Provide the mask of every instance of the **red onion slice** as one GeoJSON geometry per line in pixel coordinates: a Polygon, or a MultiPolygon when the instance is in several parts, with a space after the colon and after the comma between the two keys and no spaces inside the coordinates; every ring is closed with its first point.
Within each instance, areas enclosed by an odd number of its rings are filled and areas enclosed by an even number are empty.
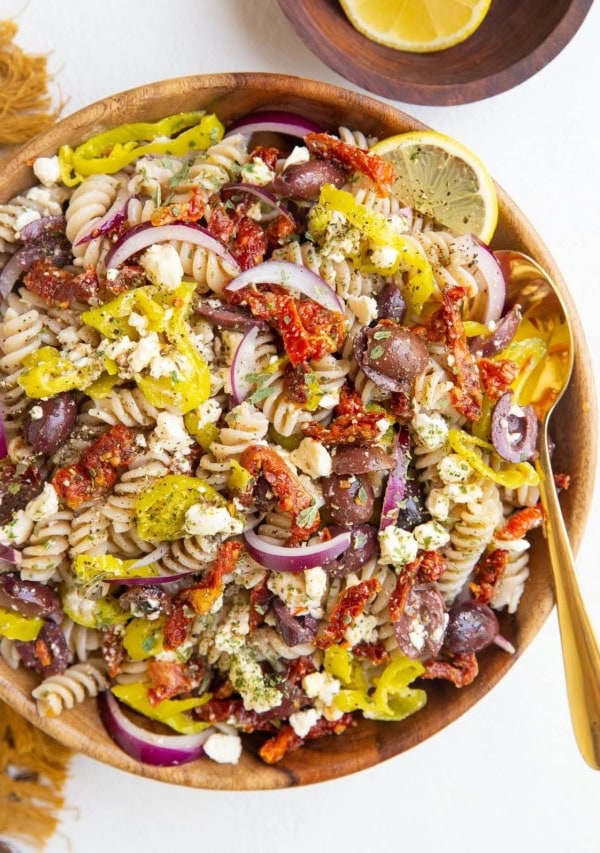
{"type": "Polygon", "coordinates": [[[248,551],[255,561],[264,567],[282,572],[297,572],[323,565],[339,556],[351,545],[351,531],[344,531],[330,540],[300,547],[286,547],[272,543],[258,535],[252,530],[247,530],[243,535],[248,551]]]}
{"type": "Polygon", "coordinates": [[[502,316],[506,295],[506,286],[500,265],[492,252],[482,244],[476,242],[474,247],[476,256],[477,271],[473,274],[481,291],[476,298],[472,307],[470,319],[478,320],[487,326],[490,322],[495,322],[502,316]],[[480,304],[485,298],[485,306],[480,304]]]}
{"type": "Polygon", "coordinates": [[[247,380],[248,375],[252,373],[255,367],[255,345],[259,330],[255,326],[246,333],[236,350],[230,369],[230,380],[233,398],[236,405],[241,403],[248,395],[253,384],[247,380]]]}
{"type": "Polygon", "coordinates": [[[195,735],[161,735],[146,730],[133,723],[123,712],[118,701],[109,691],[105,691],[98,696],[100,716],[110,736],[126,753],[136,760],[154,766],[176,766],[193,761],[203,756],[204,752],[203,744],[214,730],[210,727],[195,735]]]}
{"type": "Polygon", "coordinates": [[[78,246],[86,244],[92,240],[97,238],[117,229],[127,220],[129,204],[134,197],[128,193],[120,192],[104,216],[92,226],[88,233],[81,237],[74,245],[78,246]]]}
{"type": "Polygon", "coordinates": [[[133,255],[154,244],[172,240],[189,242],[202,247],[212,252],[221,258],[235,271],[239,270],[239,265],[224,245],[210,234],[207,230],[194,223],[177,223],[155,226],[147,222],[135,226],[123,234],[108,253],[105,261],[107,270],[118,267],[133,255]]]}
{"type": "Polygon", "coordinates": [[[408,466],[410,457],[410,439],[407,427],[402,426],[398,434],[394,448],[394,453],[396,457],[396,466],[389,476],[383,500],[379,529],[383,530],[391,525],[395,525],[398,520],[402,501],[405,496],[408,466]]]}
{"type": "Polygon", "coordinates": [[[276,284],[290,291],[298,291],[329,310],[343,313],[344,309],[343,304],[333,289],[324,280],[304,266],[285,261],[279,261],[271,260],[257,265],[241,273],[226,286],[227,290],[234,292],[254,284],[276,284]]]}
{"type": "Polygon", "coordinates": [[[295,221],[292,215],[282,203],[278,200],[274,194],[262,187],[244,183],[230,184],[221,190],[221,195],[226,198],[232,195],[243,193],[253,196],[263,204],[271,209],[268,212],[261,215],[261,222],[267,222],[272,220],[281,214],[288,218],[295,226],[295,221]]]}
{"type": "Polygon", "coordinates": [[[8,546],[0,545],[0,560],[16,565],[20,564],[22,560],[22,556],[20,552],[8,546]]]}
{"type": "Polygon", "coordinates": [[[248,138],[253,134],[259,132],[273,132],[303,139],[309,133],[314,132],[318,133],[323,131],[323,128],[311,120],[292,112],[274,111],[266,111],[254,112],[234,121],[228,128],[225,137],[235,133],[240,133],[248,138]]]}
{"type": "Polygon", "coordinates": [[[493,640],[493,644],[497,645],[501,649],[509,654],[515,654],[516,650],[513,644],[508,640],[501,634],[497,633],[493,640]]]}

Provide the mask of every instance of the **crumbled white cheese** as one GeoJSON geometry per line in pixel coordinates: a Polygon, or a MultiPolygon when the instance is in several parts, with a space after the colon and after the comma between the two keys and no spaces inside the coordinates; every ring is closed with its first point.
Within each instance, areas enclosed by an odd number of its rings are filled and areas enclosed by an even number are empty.
{"type": "Polygon", "coordinates": [[[242,751],[242,743],[240,737],[236,734],[230,734],[214,733],[207,738],[203,745],[205,754],[212,760],[221,764],[238,764],[242,751]]]}
{"type": "Polygon", "coordinates": [[[283,164],[283,172],[291,165],[306,163],[310,161],[310,154],[308,150],[305,146],[295,146],[283,164]]]}
{"type": "Polygon", "coordinates": [[[260,157],[254,157],[251,162],[246,163],[241,169],[241,181],[250,184],[257,186],[265,186],[271,183],[275,176],[275,174],[260,157]]]}
{"type": "Polygon", "coordinates": [[[175,290],[181,283],[184,274],[181,260],[175,248],[170,245],[156,244],[149,247],[140,258],[140,264],[153,284],[163,286],[170,290],[175,290]]]}
{"type": "Polygon", "coordinates": [[[412,423],[417,444],[426,447],[431,450],[435,450],[443,447],[446,442],[448,434],[448,425],[443,416],[437,413],[430,415],[424,412],[418,412],[414,417],[412,423]]]}
{"type": "Polygon", "coordinates": [[[363,613],[356,616],[346,630],[344,634],[344,638],[352,647],[361,642],[371,643],[377,639],[377,617],[363,613]]]}
{"type": "Polygon", "coordinates": [[[77,331],[73,326],[68,326],[59,332],[57,337],[59,342],[64,347],[70,348],[74,346],[78,343],[79,339],[77,331]]]}
{"type": "Polygon", "coordinates": [[[464,483],[468,481],[474,472],[469,463],[458,454],[452,453],[442,459],[438,464],[438,469],[439,475],[442,481],[447,484],[456,483],[464,483]]]}
{"type": "Polygon", "coordinates": [[[434,520],[418,525],[413,529],[412,534],[419,545],[426,550],[435,550],[444,546],[450,541],[450,536],[447,530],[437,521],[434,520]]]}
{"type": "Polygon", "coordinates": [[[310,708],[306,710],[295,712],[289,716],[289,723],[298,737],[303,738],[306,736],[316,723],[321,716],[318,711],[313,708],[310,708]]]}
{"type": "Polygon", "coordinates": [[[137,343],[124,334],[116,340],[107,344],[99,351],[104,355],[120,364],[122,361],[126,362],[129,355],[133,352],[136,347],[137,343]]]}
{"type": "Polygon", "coordinates": [[[426,499],[425,504],[428,511],[432,517],[438,520],[443,521],[447,519],[450,509],[450,499],[445,489],[437,489],[433,488],[429,493],[426,499]]]}
{"type": "Polygon", "coordinates": [[[376,248],[372,251],[370,259],[374,265],[383,270],[391,269],[396,263],[398,259],[398,251],[390,246],[384,246],[376,248]]]}
{"type": "Polygon", "coordinates": [[[243,522],[230,514],[226,507],[222,507],[210,505],[195,504],[188,509],[185,515],[184,529],[190,535],[213,536],[219,534],[224,538],[243,533],[243,522]]]}
{"type": "Polygon", "coordinates": [[[180,369],[180,365],[176,357],[171,357],[160,355],[153,358],[150,367],[150,375],[154,378],[160,378],[166,376],[172,377],[177,375],[180,369]]]}
{"type": "Polygon", "coordinates": [[[31,408],[29,415],[30,419],[34,421],[39,420],[43,417],[43,410],[40,405],[36,405],[31,408]]]}
{"type": "Polygon", "coordinates": [[[347,300],[348,307],[355,315],[361,325],[369,325],[378,315],[378,307],[377,302],[374,298],[364,295],[360,296],[349,296],[347,300]]]}
{"type": "Polygon", "coordinates": [[[50,518],[58,512],[59,506],[58,495],[54,487],[50,484],[46,482],[42,492],[28,503],[25,509],[26,515],[34,522],[44,521],[50,518]]]}
{"type": "Polygon", "coordinates": [[[290,457],[293,463],[302,471],[314,479],[331,476],[332,470],[332,459],[330,454],[326,448],[320,443],[309,437],[307,437],[302,440],[297,448],[290,453],[290,457]]]}
{"type": "Polygon", "coordinates": [[[60,178],[60,172],[59,159],[57,155],[50,157],[40,157],[36,158],[33,164],[33,171],[36,177],[44,186],[49,187],[56,185],[60,178]]]}
{"type": "Polygon", "coordinates": [[[29,537],[33,529],[33,522],[23,510],[18,510],[13,516],[10,522],[0,527],[0,544],[7,546],[13,546],[23,544],[29,537]]]}
{"type": "Polygon", "coordinates": [[[160,344],[157,333],[155,332],[141,338],[137,345],[129,357],[129,366],[134,373],[141,373],[155,358],[160,356],[160,344]]]}
{"type": "Polygon", "coordinates": [[[324,597],[327,591],[328,582],[326,572],[320,567],[315,567],[304,571],[305,585],[308,602],[308,609],[310,614],[316,618],[320,618],[323,614],[323,610],[321,605],[324,597]]]}
{"type": "Polygon", "coordinates": [[[387,221],[394,232],[398,234],[404,234],[408,229],[408,219],[405,215],[397,213],[388,218],[387,221]]]}
{"type": "Polygon", "coordinates": [[[249,654],[240,652],[232,656],[229,672],[229,678],[234,688],[241,696],[245,710],[253,710],[259,713],[268,711],[281,705],[283,697],[281,692],[274,687],[268,685],[264,674],[258,662],[252,659],[249,654]]]}
{"type": "Polygon", "coordinates": [[[341,689],[341,683],[331,675],[325,672],[313,672],[303,677],[302,684],[304,690],[309,698],[321,700],[328,707],[341,689]]]}
{"type": "Polygon", "coordinates": [[[454,484],[447,484],[444,488],[444,492],[452,502],[462,504],[481,499],[483,493],[481,486],[476,483],[468,484],[452,483],[454,484]]]}
{"type": "Polygon", "coordinates": [[[188,452],[193,443],[192,439],[185,428],[182,416],[168,412],[161,412],[157,417],[155,429],[150,438],[150,448],[159,452],[161,451],[169,453],[178,452],[184,454],[188,452]]]}
{"type": "Polygon", "coordinates": [[[231,607],[226,617],[217,630],[214,636],[214,647],[220,652],[225,652],[230,654],[234,654],[241,650],[245,644],[245,637],[249,634],[250,628],[250,624],[249,620],[250,616],[249,606],[246,603],[236,602],[231,607]]]}
{"type": "Polygon", "coordinates": [[[267,582],[268,589],[276,595],[288,608],[294,616],[305,615],[308,613],[308,608],[310,600],[306,590],[306,581],[303,573],[273,572],[267,582]]]}
{"type": "Polygon", "coordinates": [[[127,319],[129,325],[137,331],[140,336],[144,335],[148,322],[148,318],[142,315],[132,311],[127,319]]]}
{"type": "Polygon", "coordinates": [[[383,564],[392,564],[397,568],[401,568],[407,563],[411,562],[416,558],[418,550],[418,545],[413,535],[408,531],[390,525],[383,530],[379,532],[380,557],[379,562],[383,564]]]}
{"type": "Polygon", "coordinates": [[[336,406],[339,402],[339,391],[332,391],[328,393],[321,396],[319,400],[319,407],[325,409],[331,409],[336,406]]]}

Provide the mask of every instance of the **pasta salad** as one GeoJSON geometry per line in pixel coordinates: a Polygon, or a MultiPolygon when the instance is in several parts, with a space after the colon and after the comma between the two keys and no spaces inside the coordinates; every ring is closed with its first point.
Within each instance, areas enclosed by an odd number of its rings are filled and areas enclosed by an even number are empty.
{"type": "Polygon", "coordinates": [[[398,722],[425,706],[427,681],[443,678],[462,688],[478,675],[478,654],[493,643],[514,652],[499,630],[497,611],[515,612],[528,575],[528,532],[542,523],[535,465],[537,418],[527,396],[549,344],[516,305],[505,305],[502,261],[469,232],[458,233],[404,203],[392,163],[370,150],[375,140],[343,127],[332,134],[293,113],[257,113],[225,128],[216,115],[195,112],[114,128],[32,164],[37,183],[0,207],[1,354],[3,429],[0,487],[0,655],[10,667],[27,666],[41,677],[33,693],[40,714],[53,716],[96,694],[110,735],[132,756],[154,764],[177,764],[204,756],[234,764],[242,752],[240,733],[261,732],[260,758],[272,764],[310,740],[343,732],[359,718],[398,722]],[[169,747],[124,707],[167,727],[169,747]]]}

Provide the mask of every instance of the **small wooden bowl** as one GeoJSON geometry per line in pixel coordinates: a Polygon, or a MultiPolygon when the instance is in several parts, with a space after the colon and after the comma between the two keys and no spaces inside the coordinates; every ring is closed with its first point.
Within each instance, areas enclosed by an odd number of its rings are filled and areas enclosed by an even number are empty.
{"type": "MultiPolygon", "coordinates": [[[[373,765],[417,745],[464,713],[501,679],[542,626],[554,603],[547,547],[538,530],[532,546],[531,574],[517,615],[501,617],[501,631],[518,649],[514,657],[492,647],[480,655],[481,673],[472,685],[459,691],[449,684],[428,684],[429,702],[421,712],[399,724],[363,721],[342,736],[315,741],[270,768],[256,757],[258,742],[250,736],[245,738],[247,749],[238,767],[222,766],[205,759],[175,768],[156,768],[136,762],[115,746],[104,729],[92,699],[55,719],[40,718],[29,695],[38,679],[25,670],[13,671],[0,660],[0,698],[53,737],[72,748],[115,767],[163,781],[202,788],[238,790],[279,788],[333,779],[373,765]]],[[[398,110],[351,91],[305,79],[267,74],[218,74],[170,80],[130,90],[86,107],[39,135],[4,163],[0,177],[0,204],[34,183],[29,164],[34,157],[55,153],[61,144],[76,144],[100,130],[126,122],[157,119],[173,112],[202,108],[215,111],[225,123],[257,108],[296,110],[333,130],[341,124],[381,137],[424,127],[398,110]]],[[[594,389],[583,331],[569,292],[549,252],[532,227],[508,196],[499,188],[500,220],[493,247],[519,249],[534,257],[554,278],[567,304],[574,329],[577,352],[574,375],[566,395],[553,419],[557,470],[570,472],[573,482],[562,503],[572,544],[576,550],[582,537],[593,486],[597,431],[594,389]],[[585,412],[574,432],[568,412],[585,412]]]]}
{"type": "Polygon", "coordinates": [[[594,0],[493,0],[486,19],[474,34],[462,43],[440,52],[425,54],[398,51],[367,39],[349,23],[338,0],[279,0],[279,4],[300,37],[314,53],[330,67],[352,82],[379,95],[409,103],[433,105],[453,105],[477,101],[510,89],[539,71],[565,47],[578,30],[594,0]]]}

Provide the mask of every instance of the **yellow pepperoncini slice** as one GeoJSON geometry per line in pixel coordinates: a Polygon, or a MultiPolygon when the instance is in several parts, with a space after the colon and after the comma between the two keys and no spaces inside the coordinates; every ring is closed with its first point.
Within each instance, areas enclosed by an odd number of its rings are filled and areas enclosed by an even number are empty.
{"type": "Polygon", "coordinates": [[[22,387],[28,397],[35,399],[50,397],[65,391],[77,389],[85,389],[102,373],[103,367],[101,360],[95,361],[83,366],[78,366],[65,357],[61,356],[58,350],[52,347],[45,346],[23,358],[24,371],[17,379],[18,384],[22,387]]]}
{"type": "Polygon", "coordinates": [[[44,624],[44,620],[36,617],[27,617],[8,609],[0,608],[0,635],[9,639],[25,642],[35,640],[44,624]]]}
{"type": "Polygon", "coordinates": [[[482,476],[500,485],[510,489],[516,489],[522,486],[533,486],[539,484],[539,477],[534,467],[529,462],[515,463],[504,462],[495,452],[493,445],[486,441],[459,429],[450,429],[448,435],[448,441],[453,450],[468,462],[470,466],[482,476]],[[497,471],[484,462],[475,447],[479,447],[494,454],[501,465],[497,471]]]}
{"type": "Polygon", "coordinates": [[[268,429],[268,437],[273,442],[289,452],[295,450],[301,443],[303,436],[300,432],[291,434],[290,436],[285,436],[277,431],[271,423],[268,429]]]}
{"type": "Polygon", "coordinates": [[[111,174],[119,171],[135,160],[148,154],[182,156],[193,150],[204,150],[221,139],[224,132],[224,126],[214,114],[205,114],[203,110],[167,116],[154,124],[141,122],[124,124],[92,137],[73,149],[68,144],[59,149],[59,163],[61,179],[66,186],[75,186],[88,176],[94,174],[111,174]]]}
{"type": "Polygon", "coordinates": [[[385,266],[372,261],[367,251],[361,251],[360,256],[351,256],[362,272],[382,274],[388,276],[400,271],[408,274],[408,279],[403,288],[403,294],[409,307],[415,314],[419,314],[434,290],[434,280],[432,268],[416,241],[408,235],[401,235],[396,232],[382,214],[371,210],[356,200],[349,192],[337,189],[332,184],[325,184],[321,190],[318,202],[309,215],[309,230],[318,239],[324,239],[334,213],[342,214],[349,224],[358,230],[361,236],[377,247],[394,249],[397,254],[396,260],[385,266]]]}
{"type": "Polygon", "coordinates": [[[202,504],[229,508],[225,498],[209,484],[201,479],[184,475],[167,475],[158,479],[138,496],[135,503],[136,524],[138,533],[142,539],[149,541],[172,541],[185,536],[185,517],[188,510],[196,504],[202,504]]]}
{"type": "Polygon", "coordinates": [[[111,691],[116,698],[147,718],[161,722],[181,734],[195,734],[209,727],[210,723],[194,720],[185,713],[206,703],[210,698],[211,694],[205,694],[200,697],[179,700],[173,699],[165,699],[155,706],[151,705],[148,697],[149,683],[134,682],[136,683],[116,685],[112,687],[111,691]]]}
{"type": "Polygon", "coordinates": [[[231,466],[229,475],[227,481],[227,487],[230,492],[239,493],[245,493],[252,479],[252,476],[248,470],[242,466],[235,460],[231,460],[230,465],[231,466]]]}
{"type": "Polygon", "coordinates": [[[132,660],[139,661],[154,657],[163,652],[163,633],[165,618],[161,616],[153,621],[143,618],[136,618],[129,622],[123,635],[123,646],[132,660]]]}
{"type": "Polygon", "coordinates": [[[118,375],[111,375],[109,372],[101,373],[101,376],[85,389],[86,394],[93,399],[97,400],[105,398],[110,394],[112,390],[120,381],[118,375]]]}
{"type": "Polygon", "coordinates": [[[489,327],[482,323],[470,320],[463,320],[463,326],[466,337],[474,337],[476,336],[489,337],[492,333],[489,327]]]}
{"type": "Polygon", "coordinates": [[[109,578],[127,578],[141,575],[150,577],[157,576],[160,572],[155,564],[145,565],[142,571],[130,568],[140,561],[136,559],[122,560],[112,555],[101,555],[95,556],[79,555],[73,560],[72,569],[78,580],[85,584],[90,583],[97,579],[102,580],[109,578]]]}
{"type": "Polygon", "coordinates": [[[421,709],[426,704],[427,698],[425,691],[408,687],[412,682],[424,672],[423,664],[398,654],[373,679],[372,683],[368,682],[360,665],[348,650],[340,646],[332,646],[325,652],[324,665],[325,670],[340,681],[343,687],[334,698],[334,704],[340,710],[347,712],[361,710],[366,718],[378,720],[399,721],[421,709]]]}
{"type": "Polygon", "coordinates": [[[62,592],[63,610],[70,619],[77,624],[87,628],[93,628],[99,630],[105,630],[114,625],[127,622],[131,618],[129,613],[122,610],[117,600],[110,598],[90,599],[81,594],[77,588],[73,587],[62,592]]]}
{"type": "Polygon", "coordinates": [[[187,430],[196,440],[203,450],[208,450],[213,441],[219,436],[219,429],[215,423],[202,423],[200,412],[194,411],[189,411],[184,418],[184,423],[187,430]]]}

